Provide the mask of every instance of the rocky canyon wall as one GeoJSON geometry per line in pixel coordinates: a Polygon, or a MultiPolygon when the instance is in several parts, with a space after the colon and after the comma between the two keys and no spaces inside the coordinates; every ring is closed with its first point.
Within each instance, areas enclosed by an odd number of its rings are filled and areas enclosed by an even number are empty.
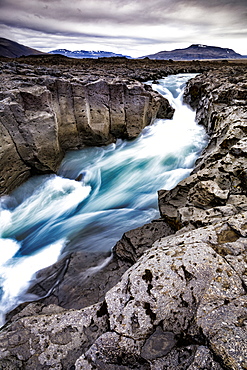
{"type": "Polygon", "coordinates": [[[198,122],[206,126],[209,136],[209,144],[198,160],[192,174],[168,192],[164,189],[159,192],[160,219],[142,227],[125,233],[114,249],[114,253],[107,266],[93,277],[85,275],[80,266],[80,258],[86,258],[75,253],[38,274],[38,282],[31,292],[44,295],[54,287],[52,295],[41,300],[23,305],[9,316],[9,321],[0,333],[0,366],[9,369],[47,369],[51,368],[85,370],[95,369],[188,370],[242,370],[247,368],[247,340],[246,333],[247,305],[247,153],[246,129],[247,125],[247,70],[243,67],[225,68],[205,73],[190,81],[186,88],[185,100],[197,110],[198,122]]]}
{"type": "Polygon", "coordinates": [[[86,79],[73,77],[36,76],[34,70],[27,69],[17,78],[9,73],[1,73],[0,78],[1,91],[0,114],[0,194],[6,194],[20,184],[32,174],[52,172],[56,171],[66,151],[80,148],[86,145],[105,145],[115,141],[119,138],[135,139],[145,126],[151,124],[154,118],[172,118],[173,110],[166,99],[157,93],[153,92],[149,86],[144,86],[136,81],[101,78],[91,82],[86,79]]]}
{"type": "Polygon", "coordinates": [[[247,118],[246,103],[247,99],[246,74],[242,69],[229,69],[225,71],[211,72],[198,76],[187,84],[184,100],[197,110],[197,121],[205,127],[209,135],[209,144],[197,161],[196,166],[192,174],[171,191],[160,190],[159,195],[159,203],[161,215],[168,223],[179,229],[184,227],[191,228],[196,228],[221,219],[225,216],[236,214],[241,210],[247,211],[246,206],[247,202],[246,193],[247,186],[246,158],[247,142],[246,138],[247,128],[247,118]]]}

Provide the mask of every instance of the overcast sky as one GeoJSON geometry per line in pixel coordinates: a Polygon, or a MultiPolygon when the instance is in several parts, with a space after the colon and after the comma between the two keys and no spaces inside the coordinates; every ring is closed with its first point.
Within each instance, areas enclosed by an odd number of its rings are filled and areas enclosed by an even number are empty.
{"type": "Polygon", "coordinates": [[[147,55],[159,51],[187,47],[193,43],[232,48],[240,54],[247,55],[247,0],[111,0],[0,0],[0,36],[7,38],[33,48],[43,51],[48,51],[60,48],[65,48],[71,50],[100,50],[111,51],[135,57],[147,55]]]}

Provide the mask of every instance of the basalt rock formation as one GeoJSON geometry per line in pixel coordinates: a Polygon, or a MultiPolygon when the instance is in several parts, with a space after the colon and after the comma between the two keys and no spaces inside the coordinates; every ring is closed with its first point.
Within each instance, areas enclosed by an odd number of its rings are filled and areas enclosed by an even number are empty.
{"type": "MultiPolygon", "coordinates": [[[[230,67],[205,73],[190,81],[186,87],[185,100],[196,109],[198,122],[206,127],[209,137],[209,144],[198,160],[192,174],[170,191],[160,190],[159,197],[161,219],[125,234],[115,247],[113,255],[97,278],[106,280],[105,288],[99,283],[99,291],[95,293],[96,285],[87,284],[85,294],[91,306],[87,307],[84,298],[79,301],[73,291],[71,296],[75,303],[84,307],[73,307],[59,299],[59,283],[63,291],[75,268],[75,282],[79,272],[77,264],[72,264],[72,270],[67,269],[70,263],[77,260],[78,255],[67,257],[56,265],[57,274],[53,270],[40,272],[38,284],[41,294],[47,294],[54,288],[50,301],[41,300],[27,304],[13,313],[0,334],[0,366],[5,369],[98,369],[197,370],[226,369],[241,370],[247,368],[247,238],[247,166],[246,155],[247,99],[246,70],[243,66],[235,68],[230,67]],[[47,287],[45,275],[49,275],[47,287]],[[58,283],[58,287],[54,287],[54,282],[58,283]]],[[[91,259],[92,273],[95,263],[91,255],[91,259]]],[[[84,281],[91,280],[81,272],[84,281]]],[[[82,285],[79,293],[83,295],[82,285]]]]}
{"type": "Polygon", "coordinates": [[[217,73],[212,72],[199,76],[188,83],[185,93],[185,101],[197,110],[197,121],[206,127],[209,137],[208,146],[197,161],[196,166],[191,176],[181,182],[172,190],[168,192],[163,190],[159,191],[159,204],[161,216],[170,224],[179,229],[186,227],[188,229],[201,227],[219,221],[224,217],[231,216],[247,210],[246,183],[247,185],[246,156],[247,111],[246,106],[247,97],[246,74],[242,69],[229,69],[227,73],[222,71],[217,73]]]}
{"type": "Polygon", "coordinates": [[[151,124],[154,118],[172,118],[173,110],[166,99],[147,86],[135,81],[101,78],[91,81],[86,78],[62,76],[58,77],[46,75],[37,76],[36,72],[30,67],[26,67],[26,69],[22,68],[18,77],[8,72],[7,68],[0,76],[1,93],[0,112],[0,160],[1,164],[0,173],[0,194],[8,193],[30,176],[30,174],[52,172],[56,171],[66,151],[80,148],[86,145],[104,145],[114,141],[118,138],[135,138],[145,126],[151,124]]]}

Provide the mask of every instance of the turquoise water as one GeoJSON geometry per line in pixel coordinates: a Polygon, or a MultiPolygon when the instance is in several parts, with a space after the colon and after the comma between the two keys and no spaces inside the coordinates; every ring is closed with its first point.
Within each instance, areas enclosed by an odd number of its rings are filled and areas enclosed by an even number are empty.
{"type": "Polygon", "coordinates": [[[152,85],[153,88],[168,98],[175,110],[173,120],[155,120],[154,124],[145,128],[138,138],[132,141],[119,141],[106,147],[95,147],[67,153],[61,165],[57,175],[48,175],[32,178],[10,195],[1,198],[0,211],[0,308],[2,315],[28,298],[24,293],[36,271],[55,262],[62,253],[81,249],[100,252],[110,251],[125,231],[135,228],[159,217],[157,195],[158,189],[171,189],[180,181],[189,175],[197,158],[207,141],[204,129],[195,122],[195,113],[187,106],[182,103],[183,88],[187,80],[193,77],[193,74],[182,74],[174,76],[169,76],[152,85]]]}

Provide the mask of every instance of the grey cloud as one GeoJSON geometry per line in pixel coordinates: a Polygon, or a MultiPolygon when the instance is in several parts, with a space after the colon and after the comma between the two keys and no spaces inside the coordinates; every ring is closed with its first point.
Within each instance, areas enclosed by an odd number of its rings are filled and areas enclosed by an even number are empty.
{"type": "MultiPolygon", "coordinates": [[[[82,39],[87,42],[87,39],[92,40],[105,40],[103,41],[110,40],[115,41],[119,40],[124,41],[128,43],[134,42],[140,44],[162,44],[166,43],[162,40],[158,40],[154,38],[143,37],[139,37],[131,36],[133,37],[123,36],[119,36],[89,33],[73,32],[54,33],[52,30],[47,30],[46,33],[56,37],[57,36],[63,36],[64,38],[68,38],[68,40],[75,39],[82,39]]],[[[29,30],[25,27],[24,32],[27,36],[29,31],[29,30]]],[[[8,23],[7,27],[11,28],[13,25],[8,23]]],[[[1,32],[1,25],[0,27],[0,34],[1,32]]],[[[38,30],[36,31],[40,31],[42,30],[38,30]]],[[[41,47],[45,45],[40,46],[41,47]]]]}
{"type": "MultiPolygon", "coordinates": [[[[242,38],[246,33],[246,23],[247,5],[245,0],[151,0],[74,0],[70,3],[66,0],[0,0],[0,23],[5,33],[10,30],[10,40],[13,31],[18,42],[18,33],[24,35],[30,35],[30,41],[32,37],[35,43],[43,37],[51,39],[54,34],[52,45],[56,43],[56,36],[66,39],[73,38],[79,44],[83,38],[86,42],[96,40],[100,43],[106,41],[112,44],[118,40],[126,44],[152,45],[153,44],[166,46],[170,43],[183,42],[199,42],[207,34],[209,39],[220,38],[242,38]],[[149,26],[171,27],[175,30],[182,30],[189,31],[183,36],[179,31],[179,40],[176,32],[162,35],[149,35],[149,26]],[[142,37],[136,37],[133,30],[133,38],[126,32],[127,26],[129,30],[133,27],[142,27],[143,31],[142,37]],[[114,26],[117,30],[114,36],[114,26]],[[112,26],[111,31],[106,27],[112,26]],[[189,39],[187,34],[192,35],[189,39]]],[[[31,46],[35,47],[34,42],[31,46]]]]}
{"type": "Polygon", "coordinates": [[[224,0],[220,0],[216,2],[212,0],[205,1],[205,0],[196,1],[192,0],[153,0],[151,3],[150,0],[102,0],[97,2],[92,0],[74,0],[72,7],[70,2],[60,0],[47,1],[43,0],[39,1],[23,0],[21,2],[2,0],[2,10],[0,18],[4,24],[4,16],[5,12],[11,12],[14,8],[17,15],[18,23],[24,25],[28,22],[27,15],[31,17],[37,14],[41,17],[55,20],[81,22],[87,22],[91,21],[120,23],[131,24],[145,24],[149,25],[161,22],[169,22],[176,19],[176,15],[179,11],[181,6],[186,7],[191,6],[195,8],[202,8],[207,12],[212,9],[229,9],[232,13],[236,12],[240,18],[244,18],[244,8],[246,11],[246,1],[242,0],[232,1],[224,0]]]}

